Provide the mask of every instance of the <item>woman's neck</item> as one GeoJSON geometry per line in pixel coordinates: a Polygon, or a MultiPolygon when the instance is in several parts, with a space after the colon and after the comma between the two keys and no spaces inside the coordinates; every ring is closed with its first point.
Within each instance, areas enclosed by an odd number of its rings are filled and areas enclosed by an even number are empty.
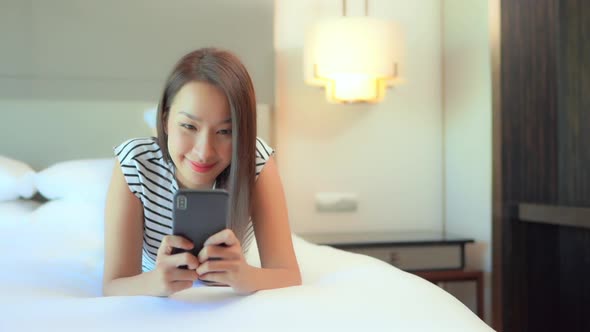
{"type": "Polygon", "coordinates": [[[178,187],[181,189],[203,190],[215,189],[216,187],[216,181],[213,182],[208,184],[200,184],[195,187],[189,187],[185,185],[180,181],[177,178],[178,187]]]}

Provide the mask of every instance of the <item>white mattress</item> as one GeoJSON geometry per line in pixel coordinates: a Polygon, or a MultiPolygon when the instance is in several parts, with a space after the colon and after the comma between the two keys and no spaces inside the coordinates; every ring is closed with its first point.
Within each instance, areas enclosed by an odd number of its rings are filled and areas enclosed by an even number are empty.
{"type": "MultiPolygon", "coordinates": [[[[208,287],[197,284],[192,288],[167,298],[137,296],[133,297],[101,297],[101,279],[103,259],[102,234],[103,211],[101,205],[71,201],[52,201],[29,213],[22,223],[12,222],[12,227],[5,227],[0,245],[0,259],[3,271],[0,275],[0,331],[77,330],[204,331],[364,331],[371,330],[396,331],[492,331],[477,316],[452,296],[430,283],[375,259],[309,243],[296,236],[292,237],[303,277],[303,286],[263,291],[247,296],[235,295],[230,288],[208,287]]],[[[252,265],[260,265],[255,246],[247,258],[252,265]]],[[[17,213],[10,214],[7,210],[0,210],[1,222],[16,217],[17,213]]]]}
{"type": "Polygon", "coordinates": [[[41,205],[41,203],[35,201],[29,200],[16,200],[10,201],[0,202],[0,231],[3,231],[13,227],[18,227],[25,223],[31,214],[35,209],[41,205]]]}

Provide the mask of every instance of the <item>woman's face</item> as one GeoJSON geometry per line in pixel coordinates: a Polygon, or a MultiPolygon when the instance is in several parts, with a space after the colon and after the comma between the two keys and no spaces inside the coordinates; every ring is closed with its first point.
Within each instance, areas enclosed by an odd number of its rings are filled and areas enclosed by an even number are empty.
{"type": "Polygon", "coordinates": [[[224,93],[218,88],[208,83],[202,82],[189,82],[183,86],[173,99],[166,122],[166,129],[168,137],[168,151],[176,167],[176,177],[180,187],[195,189],[204,189],[211,188],[216,178],[231,162],[232,150],[232,137],[231,114],[228,101],[224,93]]]}

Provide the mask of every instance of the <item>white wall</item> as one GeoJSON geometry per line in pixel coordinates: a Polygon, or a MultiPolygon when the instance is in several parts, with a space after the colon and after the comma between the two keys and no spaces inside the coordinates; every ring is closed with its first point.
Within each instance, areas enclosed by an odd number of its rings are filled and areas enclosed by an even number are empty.
{"type": "MultiPolygon", "coordinates": [[[[331,105],[326,102],[323,90],[303,84],[302,51],[306,25],[321,17],[341,15],[341,0],[303,1],[277,0],[275,4],[276,100],[276,139],[277,157],[287,197],[292,228],[297,232],[387,229],[394,230],[440,230],[442,225],[442,120],[441,83],[441,9],[439,0],[403,1],[376,0],[369,2],[369,15],[398,21],[406,30],[406,60],[405,67],[406,83],[388,91],[384,102],[376,105],[331,105]],[[358,211],[354,213],[319,213],[315,211],[314,193],[340,191],[357,193],[359,202],[358,211]]],[[[363,14],[364,1],[348,1],[348,15],[363,14]]]]}
{"type": "MultiPolygon", "coordinates": [[[[303,83],[302,54],[305,27],[318,18],[341,15],[341,0],[311,1],[276,0],[275,4],[276,100],[276,127],[277,157],[286,190],[292,227],[297,232],[391,229],[397,231],[420,229],[437,231],[445,228],[448,233],[475,239],[477,243],[468,247],[467,254],[468,267],[486,270],[486,318],[490,322],[491,220],[491,80],[487,2],[466,0],[390,1],[369,1],[369,15],[398,21],[406,31],[405,84],[388,91],[384,102],[376,105],[331,105],[326,102],[322,90],[307,86],[303,83]],[[359,199],[359,211],[348,214],[329,214],[315,212],[314,193],[324,191],[357,192],[359,199]]],[[[475,291],[473,283],[457,284],[448,283],[445,288],[475,310],[475,291]]],[[[348,14],[363,15],[363,1],[348,0],[348,14]]]]}
{"type": "MultiPolygon", "coordinates": [[[[444,104],[445,174],[446,226],[447,232],[474,238],[477,243],[468,247],[467,260],[469,267],[486,270],[486,321],[491,322],[491,259],[492,195],[492,102],[490,38],[488,23],[488,1],[458,0],[443,0],[443,11],[444,37],[443,43],[444,79],[444,104]]],[[[447,289],[471,307],[475,307],[473,296],[473,285],[458,285],[448,284],[447,289]]]]}
{"type": "MultiPolygon", "coordinates": [[[[302,53],[305,29],[308,24],[321,17],[341,15],[341,1],[333,0],[314,1],[310,0],[300,1],[278,0],[275,4],[276,92],[276,131],[277,157],[287,196],[292,228],[298,232],[334,231],[383,229],[406,230],[440,230],[442,223],[442,125],[440,43],[440,0],[409,1],[370,1],[369,12],[371,16],[398,21],[405,28],[408,54],[405,70],[408,83],[387,91],[385,102],[375,105],[331,105],[326,102],[323,90],[303,84],[302,53]],[[317,213],[314,208],[314,194],[327,191],[339,191],[357,193],[359,202],[358,212],[353,213],[317,213]]],[[[348,15],[363,14],[363,1],[348,1],[348,15]]]]}

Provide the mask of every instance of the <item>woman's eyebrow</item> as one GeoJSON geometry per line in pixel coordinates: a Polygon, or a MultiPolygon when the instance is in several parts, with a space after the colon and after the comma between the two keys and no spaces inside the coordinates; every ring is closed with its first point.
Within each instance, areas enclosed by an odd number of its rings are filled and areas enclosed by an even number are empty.
{"type": "Polygon", "coordinates": [[[188,113],[184,111],[180,111],[182,112],[179,112],[179,114],[182,114],[191,119],[195,121],[202,121],[198,117],[192,114],[188,113]]]}
{"type": "MultiPolygon", "coordinates": [[[[191,119],[198,122],[202,122],[201,118],[198,117],[194,115],[184,111],[182,111],[178,113],[181,114],[182,114],[191,119]]],[[[232,122],[231,117],[221,122],[222,123],[230,123],[232,122]]]]}

